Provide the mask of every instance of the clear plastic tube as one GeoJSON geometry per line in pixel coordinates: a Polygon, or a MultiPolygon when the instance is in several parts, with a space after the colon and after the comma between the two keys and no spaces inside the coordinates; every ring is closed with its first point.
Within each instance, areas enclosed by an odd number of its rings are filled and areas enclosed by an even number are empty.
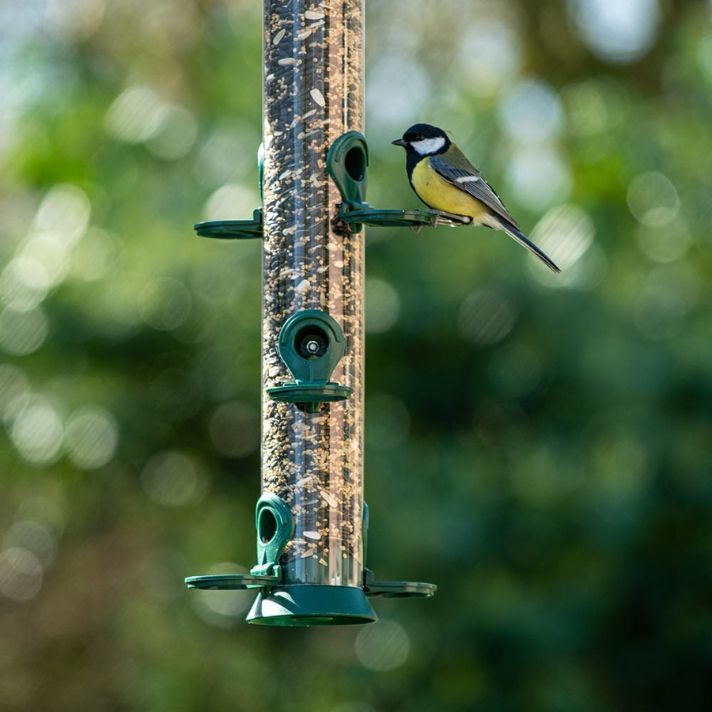
{"type": "Polygon", "coordinates": [[[326,155],[330,143],[347,130],[362,130],[362,89],[363,33],[362,0],[342,0],[330,3],[311,0],[265,0],[264,73],[265,101],[264,130],[265,156],[264,167],[263,430],[262,465],[262,488],[281,497],[291,507],[296,531],[280,561],[286,583],[300,583],[361,586],[364,565],[362,550],[363,468],[363,234],[336,234],[330,227],[340,195],[327,176],[326,155]],[[331,379],[354,390],[346,401],[321,406],[317,413],[306,413],[293,404],[272,401],[266,389],[292,380],[278,353],[278,333],[288,317],[301,309],[324,309],[342,326],[346,339],[346,351],[331,379]]]}

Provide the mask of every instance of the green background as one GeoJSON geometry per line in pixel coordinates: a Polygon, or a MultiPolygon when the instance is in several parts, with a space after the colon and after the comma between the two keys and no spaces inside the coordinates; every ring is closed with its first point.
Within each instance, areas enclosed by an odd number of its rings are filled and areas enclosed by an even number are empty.
{"type": "Polygon", "coordinates": [[[428,601],[375,601],[380,623],[362,628],[300,630],[254,629],[242,622],[253,595],[187,592],[184,575],[249,568],[254,562],[253,508],[259,489],[260,244],[198,240],[190,226],[200,219],[249,217],[258,202],[255,160],[261,116],[261,6],[248,0],[11,0],[0,7],[0,704],[2,710],[281,710],[343,712],[405,710],[702,710],[712,658],[711,580],[712,314],[711,303],[712,5],[701,2],[582,0],[563,2],[372,0],[367,5],[367,133],[371,154],[368,199],[377,208],[418,207],[406,181],[402,151],[388,144],[413,122],[426,121],[445,127],[490,180],[521,224],[565,269],[551,276],[504,235],[481,229],[368,231],[366,496],[371,508],[370,565],[380,578],[437,581],[439,594],[428,601]]]}

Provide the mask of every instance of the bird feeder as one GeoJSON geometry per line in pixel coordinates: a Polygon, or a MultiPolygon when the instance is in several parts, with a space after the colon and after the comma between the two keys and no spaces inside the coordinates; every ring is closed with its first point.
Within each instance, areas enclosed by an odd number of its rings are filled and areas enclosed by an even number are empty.
{"type": "Polygon", "coordinates": [[[258,625],[299,626],[365,623],[376,620],[369,597],[430,597],[437,587],[423,582],[377,581],[365,564],[368,509],[363,498],[364,250],[363,225],[410,227],[466,224],[469,219],[432,210],[379,210],[365,203],[369,151],[362,133],[362,86],[363,30],[362,0],[344,0],[326,5],[314,0],[266,0],[264,12],[264,162],[260,169],[263,206],[248,220],[211,221],[195,225],[198,235],[224,239],[263,239],[262,401],[262,493],[256,505],[257,560],[250,573],[188,577],[189,589],[255,589],[258,595],[246,620],[258,625]]]}

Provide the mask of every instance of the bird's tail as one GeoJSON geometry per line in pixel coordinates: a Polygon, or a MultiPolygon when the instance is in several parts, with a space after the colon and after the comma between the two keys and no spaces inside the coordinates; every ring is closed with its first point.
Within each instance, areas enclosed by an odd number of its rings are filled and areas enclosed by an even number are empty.
{"type": "Polygon", "coordinates": [[[501,228],[511,237],[517,242],[545,263],[547,267],[557,274],[561,271],[559,267],[534,243],[513,225],[507,222],[500,221],[501,228]]]}

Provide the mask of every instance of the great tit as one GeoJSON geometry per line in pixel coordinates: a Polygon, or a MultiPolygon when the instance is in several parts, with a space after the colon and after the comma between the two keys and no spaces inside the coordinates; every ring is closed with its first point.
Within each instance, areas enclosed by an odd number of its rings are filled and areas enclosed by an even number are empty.
{"type": "Polygon", "coordinates": [[[441,128],[421,123],[409,127],[401,138],[394,140],[392,144],[405,147],[407,160],[406,167],[410,184],[419,198],[430,208],[471,218],[472,223],[503,231],[539,258],[554,272],[560,272],[559,267],[537,246],[523,234],[493,189],[441,128]]]}

